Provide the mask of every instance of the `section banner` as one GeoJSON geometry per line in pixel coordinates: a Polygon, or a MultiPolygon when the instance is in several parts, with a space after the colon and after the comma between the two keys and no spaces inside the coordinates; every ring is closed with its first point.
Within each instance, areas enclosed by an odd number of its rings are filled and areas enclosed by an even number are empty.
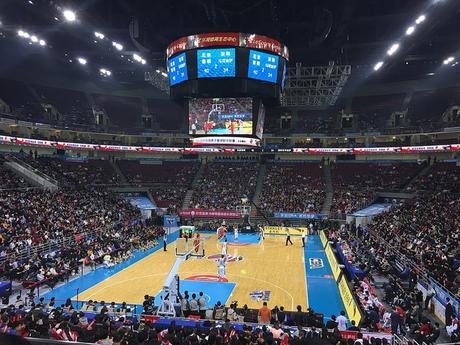
{"type": "Polygon", "coordinates": [[[291,219],[322,219],[324,215],[312,213],[298,213],[278,212],[274,212],[273,214],[274,218],[291,219]]]}
{"type": "Polygon", "coordinates": [[[290,235],[296,236],[296,235],[300,236],[302,232],[302,231],[306,231],[307,234],[308,232],[308,228],[304,227],[298,228],[291,227],[273,226],[264,226],[264,233],[267,234],[273,234],[286,235],[287,233],[287,229],[289,229],[290,235]]]}
{"type": "Polygon", "coordinates": [[[239,211],[229,210],[215,210],[195,209],[184,209],[179,211],[179,217],[202,218],[217,218],[234,219],[241,218],[241,214],[239,211]]]}

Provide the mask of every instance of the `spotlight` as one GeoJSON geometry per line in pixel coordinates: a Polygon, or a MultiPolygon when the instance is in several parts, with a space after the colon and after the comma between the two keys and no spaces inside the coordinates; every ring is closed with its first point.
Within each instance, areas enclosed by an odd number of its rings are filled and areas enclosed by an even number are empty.
{"type": "Polygon", "coordinates": [[[77,21],[76,20],[76,15],[74,11],[67,9],[63,11],[63,15],[66,21],[71,22],[77,21]]]}
{"type": "Polygon", "coordinates": [[[18,36],[23,37],[25,37],[25,32],[21,30],[18,30],[17,32],[18,36]]]}
{"type": "Polygon", "coordinates": [[[383,65],[383,61],[379,61],[379,62],[375,64],[374,69],[376,71],[378,71],[383,65]]]}
{"type": "Polygon", "coordinates": [[[167,73],[163,72],[161,72],[161,75],[166,78],[168,76],[167,73]]]}
{"type": "Polygon", "coordinates": [[[443,61],[444,66],[445,65],[446,65],[452,62],[452,60],[453,62],[455,58],[453,56],[451,56],[447,58],[443,61]]]}
{"type": "Polygon", "coordinates": [[[82,65],[86,65],[87,64],[87,60],[84,58],[81,57],[77,58],[78,62],[82,65]]]}
{"type": "Polygon", "coordinates": [[[136,54],[133,54],[133,56],[134,60],[135,60],[139,62],[141,62],[143,60],[142,57],[136,54]]]}
{"type": "Polygon", "coordinates": [[[387,55],[391,56],[399,49],[399,45],[400,44],[397,43],[393,44],[389,49],[388,48],[387,55]]]}
{"type": "Polygon", "coordinates": [[[406,31],[406,35],[410,35],[415,31],[415,27],[413,26],[409,26],[411,27],[408,27],[406,31]]]}
{"type": "Polygon", "coordinates": [[[38,38],[34,35],[33,34],[30,38],[30,40],[34,43],[38,42],[38,38]]]}
{"type": "Polygon", "coordinates": [[[97,32],[94,33],[94,34],[96,37],[100,39],[104,39],[105,35],[101,33],[97,32]]]}
{"type": "Polygon", "coordinates": [[[40,39],[39,42],[40,46],[46,46],[46,41],[42,39],[40,39]]]}
{"type": "Polygon", "coordinates": [[[423,22],[424,20],[425,22],[426,17],[425,15],[421,15],[416,19],[415,23],[416,21],[416,24],[419,24],[423,22]]]}
{"type": "Polygon", "coordinates": [[[144,66],[146,64],[146,60],[144,59],[142,59],[141,62],[144,66]]]}
{"type": "Polygon", "coordinates": [[[112,72],[111,71],[104,68],[102,68],[99,70],[101,75],[107,77],[107,76],[111,76],[112,72]]]}
{"type": "Polygon", "coordinates": [[[113,40],[112,45],[119,51],[123,50],[123,46],[120,44],[114,41],[113,40]]]}
{"type": "Polygon", "coordinates": [[[159,75],[161,72],[158,68],[156,71],[159,75]]]}

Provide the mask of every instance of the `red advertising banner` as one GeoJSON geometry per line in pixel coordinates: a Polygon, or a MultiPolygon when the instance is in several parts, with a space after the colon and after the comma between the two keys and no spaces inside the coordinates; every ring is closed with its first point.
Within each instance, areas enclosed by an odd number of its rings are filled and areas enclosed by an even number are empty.
{"type": "Polygon", "coordinates": [[[228,32],[226,33],[208,33],[195,35],[188,37],[192,41],[190,45],[194,48],[199,48],[213,46],[239,46],[239,33],[228,32]]]}
{"type": "Polygon", "coordinates": [[[277,40],[266,36],[254,34],[231,32],[219,32],[215,33],[208,33],[198,34],[180,38],[174,41],[167,47],[166,54],[168,58],[182,51],[199,48],[221,46],[243,47],[263,50],[274,53],[283,57],[289,60],[289,51],[287,47],[277,40]]]}
{"type": "MultiPolygon", "coordinates": [[[[146,153],[161,152],[180,153],[178,152],[193,153],[214,153],[212,152],[227,153],[244,152],[244,148],[239,149],[234,147],[258,147],[260,144],[260,139],[239,137],[208,137],[192,138],[193,147],[148,147],[121,145],[103,145],[84,143],[63,142],[7,136],[0,136],[0,144],[7,145],[15,144],[16,145],[38,147],[52,147],[72,149],[123,152],[142,152],[146,153]],[[217,147],[215,146],[231,146],[228,148],[217,147]]],[[[282,149],[274,150],[271,152],[290,152],[302,154],[377,154],[397,153],[399,154],[410,153],[445,152],[460,151],[460,144],[453,144],[449,145],[412,146],[400,147],[378,147],[356,148],[304,148],[282,149]]]]}
{"type": "MultiPolygon", "coordinates": [[[[368,332],[362,332],[363,336],[363,339],[371,340],[369,339],[373,338],[386,339],[391,343],[393,338],[391,334],[386,333],[368,332]]],[[[342,338],[356,340],[358,332],[356,331],[340,331],[342,338]]]]}
{"type": "Polygon", "coordinates": [[[266,36],[252,34],[246,36],[244,45],[249,48],[253,48],[257,49],[270,51],[279,55],[282,55],[283,51],[283,45],[278,41],[274,39],[270,38],[266,36]]]}
{"type": "Polygon", "coordinates": [[[167,56],[168,58],[178,52],[186,50],[188,47],[188,38],[186,37],[182,37],[172,42],[168,47],[166,53],[167,51],[167,56]]]}
{"type": "Polygon", "coordinates": [[[184,209],[179,211],[179,216],[183,217],[200,218],[217,218],[234,219],[241,218],[241,213],[237,211],[231,210],[215,210],[195,209],[184,209]]]}

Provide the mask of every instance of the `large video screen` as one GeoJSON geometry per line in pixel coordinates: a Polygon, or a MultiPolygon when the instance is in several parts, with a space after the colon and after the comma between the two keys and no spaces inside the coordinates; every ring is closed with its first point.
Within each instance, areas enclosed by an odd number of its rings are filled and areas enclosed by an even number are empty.
{"type": "Polygon", "coordinates": [[[235,77],[235,48],[227,48],[225,49],[199,49],[197,52],[197,60],[198,78],[208,78],[231,77],[235,77]]]}
{"type": "Polygon", "coordinates": [[[254,50],[250,50],[249,54],[248,73],[248,77],[254,79],[276,83],[277,79],[279,58],[277,55],[269,54],[254,50]]]}
{"type": "Polygon", "coordinates": [[[252,98],[195,98],[189,100],[189,134],[194,135],[252,135],[253,129],[253,103],[252,98]]]}
{"type": "Polygon", "coordinates": [[[189,79],[188,78],[187,63],[186,58],[186,54],[182,53],[168,60],[168,70],[170,85],[174,85],[184,81],[189,79]]]}

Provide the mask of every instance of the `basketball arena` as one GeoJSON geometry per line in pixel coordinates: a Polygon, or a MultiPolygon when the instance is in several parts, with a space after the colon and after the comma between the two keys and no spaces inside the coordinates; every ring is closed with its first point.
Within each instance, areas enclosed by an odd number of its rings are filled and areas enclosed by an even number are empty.
{"type": "Polygon", "coordinates": [[[0,7],[0,344],[201,345],[452,345],[460,342],[460,45],[460,2],[452,0],[361,1],[303,0],[216,1],[205,0],[163,1],[83,0],[3,0],[0,7]]]}

